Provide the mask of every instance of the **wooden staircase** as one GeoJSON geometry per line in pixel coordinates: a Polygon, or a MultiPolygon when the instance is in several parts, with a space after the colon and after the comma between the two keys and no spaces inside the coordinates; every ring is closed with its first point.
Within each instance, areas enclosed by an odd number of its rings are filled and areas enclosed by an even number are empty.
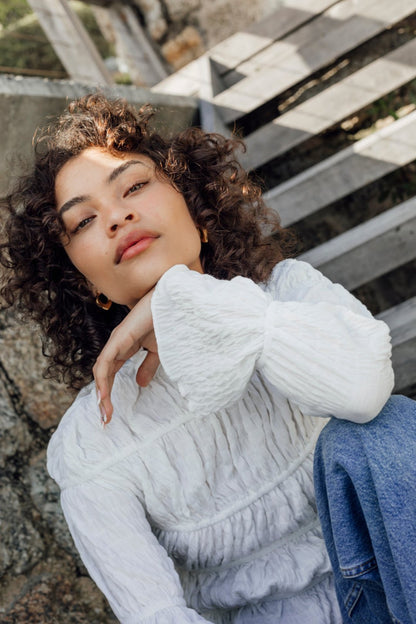
{"type": "MultiPolygon", "coordinates": [[[[208,130],[228,133],[241,127],[248,151],[241,158],[244,166],[266,178],[274,163],[289,162],[295,153],[298,162],[307,153],[313,138],[325,140],[325,133],[341,128],[344,122],[416,79],[416,40],[411,37],[367,62],[364,53],[360,66],[344,73],[337,70],[348,66],[352,57],[358,58],[369,41],[375,41],[399,25],[398,33],[409,23],[415,24],[416,0],[302,0],[289,0],[278,11],[245,32],[239,32],[217,45],[204,55],[152,87],[154,92],[194,96],[200,99],[201,124],[208,130]],[[296,92],[304,93],[279,115],[279,104],[296,92]],[[321,88],[308,98],[308,86],[319,81],[321,88]],[[332,73],[336,78],[325,80],[332,73]]],[[[359,193],[416,161],[416,110],[409,113],[349,145],[344,144],[286,179],[270,183],[264,198],[280,215],[283,223],[303,231],[312,217],[315,223],[328,208],[347,205],[359,193]]],[[[369,220],[364,214],[361,222],[307,250],[299,256],[318,268],[331,279],[353,291],[416,261],[416,197],[409,196],[405,201],[392,202],[369,220]]],[[[405,299],[387,309],[374,310],[391,327],[397,390],[416,396],[416,288],[413,276],[408,278],[405,299]]]]}

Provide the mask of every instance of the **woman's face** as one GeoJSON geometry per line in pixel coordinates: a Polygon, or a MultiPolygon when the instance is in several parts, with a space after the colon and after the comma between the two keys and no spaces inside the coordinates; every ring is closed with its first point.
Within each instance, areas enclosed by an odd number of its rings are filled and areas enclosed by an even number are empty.
{"type": "Polygon", "coordinates": [[[125,153],[115,156],[99,148],[89,148],[66,163],[57,176],[55,187],[57,210],[61,213],[70,241],[64,240],[65,249],[71,261],[89,282],[94,293],[103,293],[112,301],[132,307],[147,292],[153,287],[164,273],[175,264],[186,264],[190,269],[203,272],[199,256],[201,247],[199,232],[191,217],[183,197],[170,183],[156,176],[154,162],[143,154],[125,153]]]}

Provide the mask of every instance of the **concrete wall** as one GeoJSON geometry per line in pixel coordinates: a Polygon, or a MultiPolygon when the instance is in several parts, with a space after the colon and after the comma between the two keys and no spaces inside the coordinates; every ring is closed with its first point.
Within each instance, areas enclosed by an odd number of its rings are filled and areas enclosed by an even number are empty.
{"type": "MultiPolygon", "coordinates": [[[[67,81],[52,81],[39,78],[24,78],[5,75],[0,76],[0,195],[5,193],[10,181],[20,172],[19,157],[30,158],[32,146],[32,138],[37,128],[47,125],[53,117],[61,113],[70,100],[88,93],[92,90],[89,86],[67,81]]],[[[161,132],[175,132],[197,122],[197,102],[193,98],[178,97],[153,93],[144,88],[117,85],[113,88],[105,88],[101,91],[111,97],[124,97],[130,102],[139,106],[149,102],[157,109],[155,124],[161,132]]]]}

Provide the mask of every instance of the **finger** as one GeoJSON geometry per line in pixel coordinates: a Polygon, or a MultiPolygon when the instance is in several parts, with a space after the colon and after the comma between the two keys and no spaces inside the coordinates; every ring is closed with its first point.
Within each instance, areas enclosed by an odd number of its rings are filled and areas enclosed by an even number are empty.
{"type": "Polygon", "coordinates": [[[146,356],[146,357],[139,368],[136,375],[136,380],[139,386],[143,387],[147,386],[153,378],[155,374],[160,363],[159,357],[157,353],[149,351],[146,356]]]}
{"type": "Polygon", "coordinates": [[[113,406],[111,400],[111,391],[109,392],[105,389],[112,386],[105,384],[101,383],[101,388],[103,388],[104,395],[103,397],[100,388],[96,381],[97,391],[97,402],[99,409],[101,417],[101,421],[104,426],[108,424],[111,420],[113,411],[113,406]]]}
{"type": "Polygon", "coordinates": [[[141,342],[142,346],[150,352],[154,352],[157,353],[158,351],[158,347],[154,330],[153,330],[147,334],[143,337],[141,342]]]}
{"type": "Polygon", "coordinates": [[[113,412],[113,408],[111,400],[111,392],[115,375],[124,362],[116,362],[109,360],[106,361],[101,355],[97,360],[94,366],[93,371],[97,392],[97,401],[100,409],[101,419],[104,425],[109,423],[113,412]]]}

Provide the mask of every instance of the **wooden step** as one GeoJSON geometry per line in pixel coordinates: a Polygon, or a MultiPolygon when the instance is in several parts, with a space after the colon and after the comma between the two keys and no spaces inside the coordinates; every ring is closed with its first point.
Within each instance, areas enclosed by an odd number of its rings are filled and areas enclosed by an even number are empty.
{"type": "Polygon", "coordinates": [[[412,80],[416,77],[416,39],[413,39],[387,55],[377,60],[284,114],[250,134],[245,140],[247,151],[240,160],[246,169],[253,169],[299,145],[307,139],[324,131],[352,115],[392,91],[412,80]]]}
{"type": "Polygon", "coordinates": [[[312,22],[290,36],[273,44],[245,64],[238,66],[237,71],[248,76],[219,94],[213,100],[216,105],[222,107],[221,112],[224,122],[229,123],[250,112],[306,78],[311,74],[333,62],[338,58],[416,11],[416,0],[373,0],[343,0],[312,22]]]}
{"type": "Polygon", "coordinates": [[[407,164],[416,159],[416,111],[410,114],[323,161],[267,192],[264,197],[267,203],[280,214],[283,226],[290,225],[358,189],[407,164]]]}
{"type": "Polygon", "coordinates": [[[395,387],[396,392],[406,388],[416,382],[416,296],[386,311],[376,317],[386,322],[389,326],[391,331],[393,350],[392,360],[396,378],[395,387]]]}
{"type": "Polygon", "coordinates": [[[288,0],[285,4],[267,18],[243,31],[238,32],[216,45],[209,51],[154,86],[152,90],[157,92],[181,95],[199,95],[200,91],[204,84],[199,65],[204,62],[205,56],[218,64],[220,75],[228,72],[269,46],[276,40],[286,35],[321,13],[329,7],[338,3],[331,0],[288,0]]]}
{"type": "Polygon", "coordinates": [[[238,74],[239,68],[242,64],[269,47],[274,42],[287,36],[305,24],[310,22],[332,6],[339,4],[342,0],[286,0],[285,4],[262,20],[251,25],[245,30],[236,33],[212,48],[209,53],[211,59],[220,65],[220,74],[225,76],[229,76],[235,68],[238,74]]]}
{"type": "Polygon", "coordinates": [[[300,259],[308,262],[321,271],[331,280],[340,283],[350,291],[416,258],[416,196],[366,222],[361,224],[338,236],[300,255],[300,259]]]}

